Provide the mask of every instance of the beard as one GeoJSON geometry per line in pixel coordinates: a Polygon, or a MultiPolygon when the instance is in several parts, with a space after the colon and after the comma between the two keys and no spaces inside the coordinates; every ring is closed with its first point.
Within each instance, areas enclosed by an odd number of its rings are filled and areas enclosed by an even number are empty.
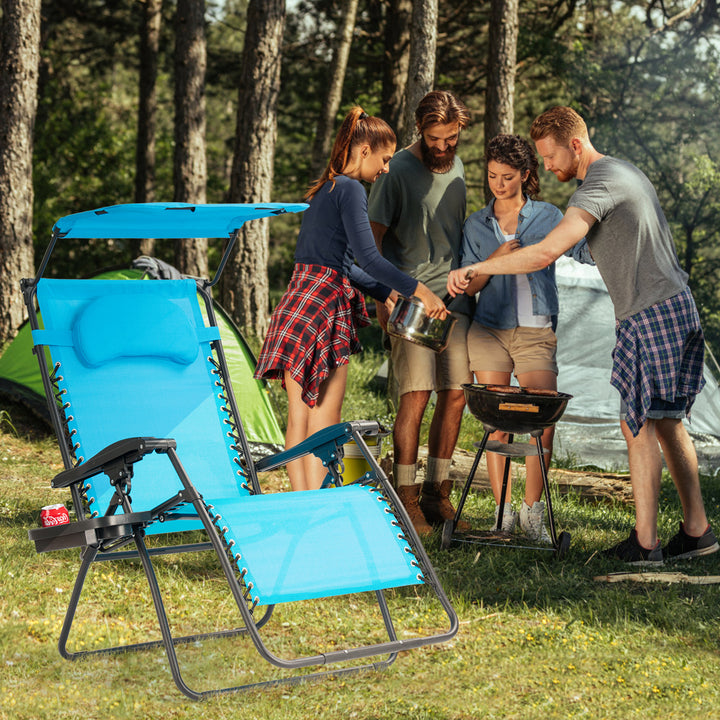
{"type": "Polygon", "coordinates": [[[449,171],[453,166],[459,141],[453,146],[448,146],[441,156],[438,155],[439,151],[435,148],[428,147],[423,135],[420,136],[420,147],[422,159],[425,166],[432,172],[443,174],[449,171]]]}
{"type": "Polygon", "coordinates": [[[573,158],[573,161],[570,167],[565,169],[559,169],[553,171],[557,179],[561,182],[568,182],[576,178],[579,165],[579,158],[573,158]]]}

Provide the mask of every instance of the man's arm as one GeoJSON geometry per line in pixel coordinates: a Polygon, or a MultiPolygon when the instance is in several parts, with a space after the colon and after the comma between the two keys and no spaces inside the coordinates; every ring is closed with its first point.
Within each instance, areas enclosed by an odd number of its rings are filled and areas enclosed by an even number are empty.
{"type": "Polygon", "coordinates": [[[382,254],[382,244],[384,236],[387,231],[388,227],[382,224],[376,222],[370,221],[371,229],[379,252],[382,254]]]}
{"type": "Polygon", "coordinates": [[[560,223],[539,243],[518,249],[508,254],[492,256],[486,260],[451,272],[448,281],[448,291],[454,295],[464,292],[469,282],[476,274],[488,275],[525,274],[537,271],[547,267],[587,235],[596,220],[593,216],[577,207],[570,207],[560,223]]]}
{"type": "MultiPolygon", "coordinates": [[[[384,304],[376,300],[376,316],[383,331],[387,331],[387,323],[391,312],[397,299],[398,295],[393,290],[384,304]]],[[[384,225],[376,222],[370,221],[371,229],[379,252],[382,256],[382,242],[385,234],[388,228],[384,225]]]]}

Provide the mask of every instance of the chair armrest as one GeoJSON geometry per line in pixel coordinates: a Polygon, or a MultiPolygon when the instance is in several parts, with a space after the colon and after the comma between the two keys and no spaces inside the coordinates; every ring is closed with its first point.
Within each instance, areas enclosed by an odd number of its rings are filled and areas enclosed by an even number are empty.
{"type": "Polygon", "coordinates": [[[256,464],[256,470],[261,471],[269,471],[285,465],[293,460],[311,453],[320,458],[325,464],[334,459],[338,447],[359,436],[378,433],[379,425],[376,421],[353,421],[346,423],[339,423],[318,431],[305,440],[290,448],[277,454],[260,459],[256,464]]]}
{"type": "Polygon", "coordinates": [[[122,461],[127,465],[131,465],[140,460],[147,454],[154,452],[165,453],[171,448],[176,449],[176,442],[172,439],[161,439],[149,437],[135,437],[118,441],[106,447],[88,460],[73,468],[63,471],[54,477],[51,484],[53,488],[64,488],[92,477],[104,471],[106,466],[122,461]]]}

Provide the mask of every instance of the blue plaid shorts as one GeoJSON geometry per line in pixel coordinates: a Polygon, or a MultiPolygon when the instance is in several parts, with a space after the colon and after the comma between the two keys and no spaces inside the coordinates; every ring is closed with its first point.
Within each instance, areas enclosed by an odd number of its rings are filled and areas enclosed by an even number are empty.
{"type": "Polygon", "coordinates": [[[696,307],[690,289],[686,290],[616,323],[616,345],[614,350],[611,383],[619,392],[625,409],[625,419],[631,432],[636,436],[650,413],[665,412],[659,417],[669,417],[668,412],[680,412],[684,408],[684,415],[688,415],[695,398],[704,385],[703,371],[704,363],[704,337],[696,307]],[[671,405],[653,407],[653,400],[660,400],[671,405]]]}

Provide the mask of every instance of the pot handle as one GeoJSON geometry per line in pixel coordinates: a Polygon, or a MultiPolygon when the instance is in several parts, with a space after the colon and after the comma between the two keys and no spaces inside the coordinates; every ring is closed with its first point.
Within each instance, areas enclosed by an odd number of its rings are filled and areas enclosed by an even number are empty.
{"type": "Polygon", "coordinates": [[[463,296],[459,295],[453,298],[450,293],[447,293],[442,299],[443,305],[444,303],[446,307],[449,311],[450,309],[450,305],[460,297],[462,297],[463,296]]]}

